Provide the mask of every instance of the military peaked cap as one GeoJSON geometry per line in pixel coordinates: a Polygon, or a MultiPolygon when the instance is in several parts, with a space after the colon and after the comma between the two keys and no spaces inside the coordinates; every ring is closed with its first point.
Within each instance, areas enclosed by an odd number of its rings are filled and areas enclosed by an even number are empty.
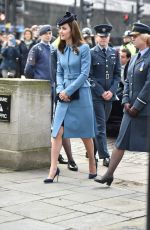
{"type": "Polygon", "coordinates": [[[107,24],[99,24],[101,25],[96,25],[94,28],[96,32],[96,34],[100,35],[101,36],[108,36],[109,35],[111,30],[112,30],[112,26],[107,24]]]}
{"type": "Polygon", "coordinates": [[[130,35],[133,36],[131,35],[142,34],[146,34],[144,33],[150,34],[150,27],[148,25],[141,23],[136,22],[135,24],[134,22],[130,35]]]}

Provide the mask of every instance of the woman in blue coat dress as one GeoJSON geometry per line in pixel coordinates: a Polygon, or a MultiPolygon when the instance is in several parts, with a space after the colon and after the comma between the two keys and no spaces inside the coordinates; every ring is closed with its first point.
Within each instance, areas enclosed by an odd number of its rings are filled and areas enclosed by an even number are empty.
{"type": "Polygon", "coordinates": [[[75,15],[68,12],[66,14],[63,18],[59,20],[58,24],[60,27],[60,42],[58,46],[58,53],[57,76],[57,88],[56,88],[59,101],[57,105],[54,119],[52,135],[53,139],[52,141],[51,158],[51,165],[49,174],[47,179],[44,180],[45,183],[52,183],[54,178],[59,175],[59,169],[57,168],[57,164],[58,156],[60,152],[62,145],[62,138],[82,138],[84,144],[88,153],[89,157],[89,179],[96,177],[96,168],[94,154],[93,143],[92,139],[95,135],[94,116],[93,107],[89,83],[87,79],[89,75],[90,67],[90,50],[88,45],[84,43],[77,23],[75,15]]]}
{"type": "Polygon", "coordinates": [[[113,174],[115,170],[120,162],[124,154],[125,150],[131,151],[135,151],[150,152],[150,27],[144,24],[140,23],[134,23],[131,34],[133,43],[139,50],[138,54],[134,56],[131,60],[129,64],[127,75],[127,79],[125,85],[123,96],[122,104],[124,105],[124,114],[121,125],[118,137],[115,144],[115,149],[113,150],[108,170],[103,177],[99,179],[95,179],[96,182],[104,184],[111,185],[113,178],[113,174]]]}

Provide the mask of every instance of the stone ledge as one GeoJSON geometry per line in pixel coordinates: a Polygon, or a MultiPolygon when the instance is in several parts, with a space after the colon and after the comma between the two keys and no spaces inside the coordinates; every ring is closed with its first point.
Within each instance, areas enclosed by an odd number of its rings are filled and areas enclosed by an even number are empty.
{"type": "Polygon", "coordinates": [[[13,151],[0,149],[0,166],[3,167],[9,168],[17,171],[33,169],[46,167],[50,165],[50,148],[47,148],[43,147],[45,148],[40,148],[36,149],[21,151],[13,151]]]}

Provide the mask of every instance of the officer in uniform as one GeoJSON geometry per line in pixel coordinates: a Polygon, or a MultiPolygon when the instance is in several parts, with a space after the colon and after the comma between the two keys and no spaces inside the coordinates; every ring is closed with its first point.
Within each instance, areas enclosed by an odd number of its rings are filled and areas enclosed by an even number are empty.
{"type": "Polygon", "coordinates": [[[51,71],[51,51],[50,42],[52,37],[52,33],[51,26],[49,25],[45,25],[40,28],[39,34],[41,37],[41,42],[33,46],[28,55],[28,57],[24,72],[26,77],[29,78],[40,79],[45,80],[49,80],[53,85],[54,81],[51,71]]]}
{"type": "Polygon", "coordinates": [[[138,54],[132,57],[128,67],[127,78],[125,84],[123,96],[122,103],[124,107],[124,113],[118,136],[111,157],[110,163],[105,175],[100,178],[95,179],[96,182],[104,184],[105,182],[109,187],[114,179],[113,177],[114,173],[124,154],[125,150],[131,151],[146,152],[150,152],[150,124],[149,126],[150,120],[150,28],[148,25],[141,23],[137,22],[133,24],[131,35],[135,47],[139,49],[138,54]]]}
{"type": "MultiPolygon", "coordinates": [[[[117,51],[108,45],[110,38],[110,31],[112,30],[112,26],[107,24],[102,24],[94,27],[96,33],[96,37],[95,39],[97,43],[95,47],[91,49],[91,67],[90,76],[91,88],[93,100],[94,109],[96,117],[97,127],[97,134],[95,139],[96,145],[100,159],[103,159],[103,165],[107,167],[109,166],[109,161],[110,157],[107,146],[106,127],[106,121],[108,120],[112,107],[112,103],[116,98],[115,94],[117,90],[120,80],[121,72],[121,68],[119,56],[117,51]]],[[[96,149],[95,152],[96,154],[96,149]]]]}

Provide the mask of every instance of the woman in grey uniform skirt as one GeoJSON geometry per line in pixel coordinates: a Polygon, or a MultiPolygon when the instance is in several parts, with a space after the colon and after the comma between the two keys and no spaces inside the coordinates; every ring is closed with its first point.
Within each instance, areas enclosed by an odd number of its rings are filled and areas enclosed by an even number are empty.
{"type": "Polygon", "coordinates": [[[44,180],[44,183],[52,183],[55,177],[59,175],[59,169],[57,168],[57,164],[58,156],[60,152],[62,145],[62,138],[82,138],[84,144],[88,153],[89,159],[89,180],[97,176],[96,171],[96,167],[94,155],[93,140],[91,139],[95,136],[94,115],[92,100],[89,83],[87,79],[89,75],[91,58],[90,57],[90,50],[88,45],[84,43],[76,20],[76,16],[66,11],[66,15],[57,22],[60,28],[60,42],[58,46],[58,52],[57,75],[57,87],[56,89],[58,97],[58,101],[55,114],[53,126],[52,137],[51,161],[51,165],[49,173],[48,178],[44,180]]]}
{"type": "Polygon", "coordinates": [[[105,183],[110,186],[113,180],[113,174],[115,170],[120,162],[124,154],[125,150],[131,151],[135,151],[150,152],[150,132],[149,128],[150,116],[150,27],[144,24],[140,23],[134,23],[131,34],[133,43],[139,50],[138,54],[134,56],[131,60],[129,64],[126,83],[124,91],[122,104],[124,105],[124,114],[119,133],[118,137],[115,144],[115,148],[112,153],[109,167],[107,171],[103,177],[95,179],[96,182],[104,184],[105,183]]]}

